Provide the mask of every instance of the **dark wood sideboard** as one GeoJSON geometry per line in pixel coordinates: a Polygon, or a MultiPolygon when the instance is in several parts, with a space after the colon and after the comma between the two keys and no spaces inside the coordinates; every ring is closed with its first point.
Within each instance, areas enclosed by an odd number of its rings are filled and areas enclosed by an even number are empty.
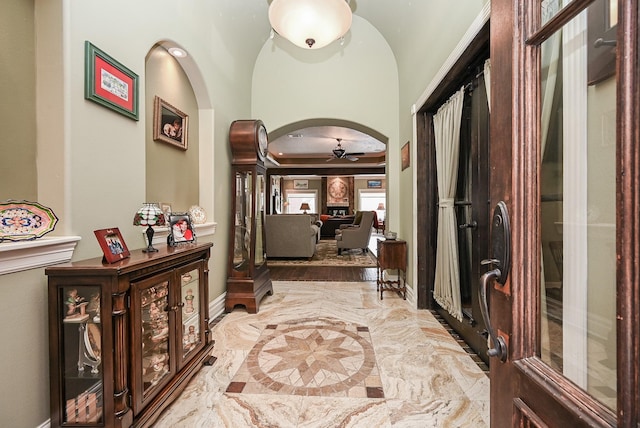
{"type": "Polygon", "coordinates": [[[130,257],[113,264],[103,263],[101,257],[48,267],[45,271],[48,278],[50,361],[50,402],[52,427],[70,426],[149,427],[163,410],[176,398],[203,364],[212,364],[215,358],[210,355],[214,344],[210,339],[208,305],[208,265],[211,243],[160,248],[158,252],[145,253],[140,250],[132,251],[130,257]]]}

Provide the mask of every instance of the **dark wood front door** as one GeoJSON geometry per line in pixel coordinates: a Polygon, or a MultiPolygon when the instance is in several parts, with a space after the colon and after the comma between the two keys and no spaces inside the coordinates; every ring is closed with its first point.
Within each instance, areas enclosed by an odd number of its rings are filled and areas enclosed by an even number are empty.
{"type": "Polygon", "coordinates": [[[490,322],[507,347],[504,360],[491,357],[491,426],[636,427],[640,422],[639,346],[640,268],[640,131],[640,82],[638,44],[638,0],[613,0],[533,1],[493,0],[491,6],[491,85],[490,206],[504,200],[511,226],[510,269],[505,283],[489,282],[490,322]]]}

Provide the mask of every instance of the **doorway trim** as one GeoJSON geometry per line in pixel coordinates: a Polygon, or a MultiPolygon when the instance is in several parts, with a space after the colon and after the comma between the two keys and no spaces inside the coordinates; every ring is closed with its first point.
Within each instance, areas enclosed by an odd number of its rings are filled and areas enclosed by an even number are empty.
{"type": "Polygon", "coordinates": [[[430,117],[423,112],[443,102],[446,95],[454,91],[449,90],[456,76],[475,58],[476,54],[489,39],[489,21],[492,1],[488,1],[472,23],[467,31],[419,98],[411,107],[413,126],[412,140],[416,143],[411,145],[411,158],[416,159],[416,168],[413,168],[413,197],[416,202],[413,206],[413,221],[412,228],[414,234],[411,264],[416,267],[412,272],[412,283],[415,284],[416,306],[420,309],[432,309],[430,290],[434,280],[435,262],[435,218],[427,214],[429,206],[435,206],[436,200],[435,189],[424,191],[424,185],[428,182],[429,172],[435,170],[435,158],[426,145],[418,143],[430,140],[433,128],[430,117]]]}

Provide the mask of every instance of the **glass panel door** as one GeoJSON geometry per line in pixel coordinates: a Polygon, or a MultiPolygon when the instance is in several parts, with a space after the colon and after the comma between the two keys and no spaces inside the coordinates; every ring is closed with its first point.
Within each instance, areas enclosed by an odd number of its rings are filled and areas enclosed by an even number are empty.
{"type": "Polygon", "coordinates": [[[103,394],[102,345],[102,332],[100,312],[100,286],[66,286],[59,289],[61,295],[59,300],[62,306],[60,313],[65,314],[61,332],[63,372],[62,391],[65,408],[64,419],[65,423],[93,424],[102,422],[104,405],[103,394]]]}
{"type": "Polygon", "coordinates": [[[202,316],[201,309],[201,303],[199,269],[195,268],[187,271],[180,275],[181,304],[182,342],[181,353],[182,361],[188,360],[191,354],[192,356],[203,342],[203,337],[201,329],[201,320],[202,316]]]}
{"type": "Polygon", "coordinates": [[[169,288],[170,274],[164,274],[138,283],[135,289],[139,290],[140,306],[139,325],[134,324],[135,328],[139,328],[141,332],[141,343],[132,345],[141,347],[142,351],[141,367],[142,381],[142,401],[147,400],[154,396],[171,376],[171,361],[169,313],[169,288]]]}
{"type": "Polygon", "coordinates": [[[265,197],[265,178],[263,174],[258,173],[256,176],[256,230],[255,241],[256,239],[255,256],[255,266],[260,266],[265,263],[266,258],[264,240],[264,229],[265,197]]]}
{"type": "Polygon", "coordinates": [[[589,85],[588,73],[594,62],[588,52],[588,13],[595,13],[591,10],[581,12],[542,44],[541,130],[540,209],[541,233],[541,333],[540,358],[611,409],[616,408],[616,186],[616,76],[589,85]]]}
{"type": "Polygon", "coordinates": [[[235,216],[235,230],[233,256],[233,269],[239,272],[247,272],[250,268],[249,264],[251,244],[252,203],[252,172],[239,171],[236,174],[235,216]]]}

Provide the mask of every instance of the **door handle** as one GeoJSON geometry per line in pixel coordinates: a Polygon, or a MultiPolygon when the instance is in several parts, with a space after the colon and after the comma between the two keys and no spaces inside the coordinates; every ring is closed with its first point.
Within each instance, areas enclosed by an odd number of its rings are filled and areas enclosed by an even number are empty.
{"type": "Polygon", "coordinates": [[[480,307],[486,330],[488,331],[493,347],[487,350],[487,354],[491,357],[498,357],[502,362],[506,361],[507,353],[507,346],[505,340],[500,336],[496,335],[490,320],[487,302],[487,287],[490,280],[499,278],[502,274],[500,270],[497,268],[487,272],[481,276],[479,293],[480,299],[480,307]]]}
{"type": "Polygon", "coordinates": [[[468,228],[473,229],[477,228],[477,223],[475,220],[468,223],[461,224],[457,227],[459,227],[459,229],[463,229],[468,228]]]}
{"type": "Polygon", "coordinates": [[[491,323],[487,300],[487,288],[490,281],[495,280],[501,284],[505,284],[510,268],[510,241],[511,235],[509,218],[506,204],[501,200],[496,206],[493,214],[491,236],[491,259],[481,260],[481,265],[492,265],[493,269],[487,272],[481,276],[479,292],[480,308],[485,327],[490,336],[493,347],[489,349],[487,353],[491,357],[498,357],[502,362],[506,361],[508,351],[506,342],[503,337],[497,335],[491,323]]]}

